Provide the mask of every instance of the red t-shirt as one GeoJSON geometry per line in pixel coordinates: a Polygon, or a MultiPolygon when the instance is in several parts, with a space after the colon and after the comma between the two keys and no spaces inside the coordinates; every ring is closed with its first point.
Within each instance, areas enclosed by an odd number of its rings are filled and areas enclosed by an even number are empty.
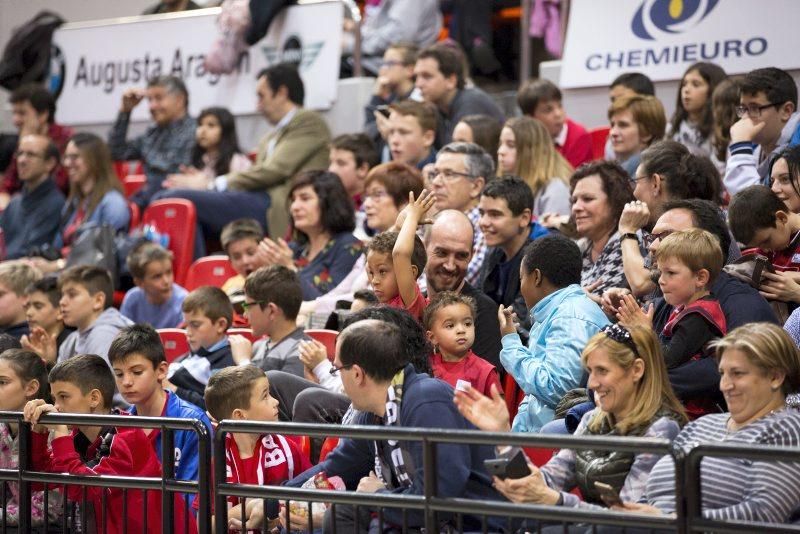
{"type": "Polygon", "coordinates": [[[415,298],[409,307],[405,305],[400,294],[399,293],[393,298],[386,302],[387,305],[393,307],[406,310],[421,323],[422,321],[423,315],[428,303],[427,299],[422,294],[417,284],[415,284],[415,298]]]}
{"type": "Polygon", "coordinates": [[[497,371],[493,365],[470,350],[468,354],[458,362],[450,362],[444,361],[441,354],[436,353],[431,356],[430,361],[434,376],[448,383],[455,388],[458,380],[466,380],[476,389],[485,395],[491,396],[491,385],[495,384],[499,393],[503,392],[497,371]]]}

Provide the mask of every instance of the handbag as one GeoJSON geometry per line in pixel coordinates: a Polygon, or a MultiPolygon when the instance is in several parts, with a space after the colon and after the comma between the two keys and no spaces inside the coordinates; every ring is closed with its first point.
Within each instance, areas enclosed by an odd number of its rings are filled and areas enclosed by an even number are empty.
{"type": "Polygon", "coordinates": [[[119,270],[115,244],[115,229],[106,223],[102,225],[86,225],[80,229],[78,234],[73,243],[66,261],[66,267],[81,265],[92,265],[104,268],[110,273],[115,285],[117,284],[119,270]]]}

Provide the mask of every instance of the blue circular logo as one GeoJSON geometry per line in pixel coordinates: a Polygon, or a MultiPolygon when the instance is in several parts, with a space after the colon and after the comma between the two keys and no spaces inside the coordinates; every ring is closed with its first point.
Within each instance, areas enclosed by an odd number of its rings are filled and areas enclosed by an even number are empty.
{"type": "Polygon", "coordinates": [[[703,20],[714,8],[720,0],[644,0],[634,16],[632,23],[632,31],[637,37],[647,40],[655,40],[658,36],[679,34],[695,26],[703,20]]]}

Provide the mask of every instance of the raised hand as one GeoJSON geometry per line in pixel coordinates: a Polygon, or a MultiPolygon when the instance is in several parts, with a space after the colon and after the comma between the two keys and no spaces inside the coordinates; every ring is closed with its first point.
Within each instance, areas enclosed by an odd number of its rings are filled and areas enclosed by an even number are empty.
{"type": "Polygon", "coordinates": [[[31,331],[29,335],[23,335],[20,341],[23,348],[37,353],[41,358],[50,363],[55,363],[57,358],[57,338],[47,333],[45,329],[39,326],[35,326],[31,331]]]}
{"type": "Polygon", "coordinates": [[[140,88],[129,88],[123,93],[121,107],[120,111],[124,113],[129,113],[145,98],[145,91],[140,88]]]}
{"type": "Polygon", "coordinates": [[[490,393],[492,397],[487,397],[471,386],[466,390],[455,390],[454,403],[461,414],[469,421],[481,430],[490,431],[509,431],[511,427],[509,413],[505,402],[496,386],[492,385],[490,393]]]}

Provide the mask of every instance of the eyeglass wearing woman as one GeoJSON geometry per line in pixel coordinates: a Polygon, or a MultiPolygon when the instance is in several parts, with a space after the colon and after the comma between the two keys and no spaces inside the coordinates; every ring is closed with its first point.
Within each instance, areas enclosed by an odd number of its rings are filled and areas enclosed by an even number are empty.
{"type": "MultiPolygon", "coordinates": [[[[590,339],[582,354],[582,362],[589,375],[587,386],[593,391],[597,407],[583,416],[575,435],[607,435],[656,437],[670,439],[675,437],[686,420],[682,407],[672,391],[655,334],[649,329],[635,326],[629,330],[617,325],[610,325],[590,339]]],[[[608,483],[618,491],[624,500],[636,502],[643,493],[647,474],[658,458],[650,454],[630,455],[622,453],[563,449],[540,469],[530,464],[531,475],[518,479],[494,479],[494,486],[512,502],[545,504],[578,507],[595,507],[603,505],[594,482],[608,483]],[[580,490],[584,500],[569,492],[577,486],[580,490]]],[[[503,401],[498,395],[490,399],[472,390],[464,393],[456,392],[455,402],[461,414],[483,430],[502,430],[508,428],[508,414],[503,401]]]]}

